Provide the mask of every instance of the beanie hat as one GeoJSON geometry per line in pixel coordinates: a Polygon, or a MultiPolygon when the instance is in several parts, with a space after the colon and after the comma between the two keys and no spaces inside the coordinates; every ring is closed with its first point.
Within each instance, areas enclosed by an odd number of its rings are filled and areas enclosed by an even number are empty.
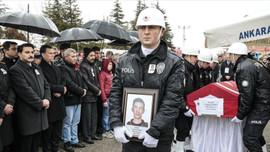
{"type": "Polygon", "coordinates": [[[93,49],[88,48],[84,48],[84,58],[86,58],[90,53],[94,51],[93,49]]]}

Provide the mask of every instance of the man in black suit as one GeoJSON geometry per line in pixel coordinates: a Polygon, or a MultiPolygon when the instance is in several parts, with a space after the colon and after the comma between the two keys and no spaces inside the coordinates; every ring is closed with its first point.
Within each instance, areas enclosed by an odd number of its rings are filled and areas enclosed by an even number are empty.
{"type": "Polygon", "coordinates": [[[66,114],[66,113],[63,96],[67,91],[66,86],[65,88],[65,83],[62,78],[60,68],[52,64],[52,63],[54,59],[54,51],[51,46],[47,45],[43,45],[40,49],[40,54],[41,52],[42,58],[41,62],[39,65],[41,68],[47,80],[50,85],[51,95],[51,102],[50,107],[47,114],[49,123],[49,127],[47,130],[43,131],[42,137],[43,141],[43,152],[57,152],[58,150],[60,137],[61,135],[62,121],[66,114]]]}
{"type": "Polygon", "coordinates": [[[48,129],[47,109],[49,108],[51,96],[50,92],[50,88],[48,83],[45,78],[42,71],[39,67],[32,63],[34,59],[34,47],[31,43],[27,43],[19,46],[18,51],[19,58],[15,65],[10,68],[10,79],[13,85],[16,95],[16,102],[15,109],[16,113],[15,114],[20,136],[19,141],[19,150],[23,152],[35,151],[36,152],[38,151],[38,144],[42,131],[48,129]]]}

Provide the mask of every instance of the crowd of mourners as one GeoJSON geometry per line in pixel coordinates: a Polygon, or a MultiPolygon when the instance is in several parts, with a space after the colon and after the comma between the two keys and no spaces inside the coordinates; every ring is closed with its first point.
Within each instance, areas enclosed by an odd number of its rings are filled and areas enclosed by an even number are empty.
{"type": "Polygon", "coordinates": [[[33,44],[27,43],[18,46],[16,42],[7,41],[2,44],[1,53],[3,57],[0,64],[1,73],[0,82],[1,83],[0,90],[0,110],[0,151],[23,151],[27,152],[32,151],[36,151],[40,145],[44,151],[59,151],[59,141],[62,139],[64,143],[64,149],[70,152],[74,151],[74,147],[79,148],[83,148],[86,146],[78,139],[82,139],[86,144],[94,144],[94,140],[102,140],[102,138],[115,138],[109,122],[108,99],[113,78],[113,71],[120,54],[107,51],[105,58],[99,47],[87,48],[83,48],[84,56],[82,59],[79,54],[66,43],[61,44],[59,48],[53,47],[49,45],[44,45],[38,50],[33,44]]]}

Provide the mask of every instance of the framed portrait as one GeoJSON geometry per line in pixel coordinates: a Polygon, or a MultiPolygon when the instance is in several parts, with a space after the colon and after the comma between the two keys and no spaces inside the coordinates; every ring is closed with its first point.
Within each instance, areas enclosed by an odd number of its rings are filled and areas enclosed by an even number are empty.
{"type": "Polygon", "coordinates": [[[138,139],[139,135],[140,135],[150,128],[151,124],[152,121],[155,116],[157,111],[158,101],[158,89],[154,89],[134,88],[124,88],[123,93],[123,106],[122,104],[123,112],[123,122],[127,129],[131,132],[132,132],[133,136],[130,140],[132,140],[141,141],[138,139]]]}

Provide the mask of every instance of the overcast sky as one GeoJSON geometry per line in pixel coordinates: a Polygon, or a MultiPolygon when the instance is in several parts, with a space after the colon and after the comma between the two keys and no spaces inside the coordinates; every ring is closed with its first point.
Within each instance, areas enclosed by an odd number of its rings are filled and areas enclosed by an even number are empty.
{"type": "MultiPolygon", "coordinates": [[[[211,1],[201,0],[197,1],[193,0],[159,0],[159,4],[161,8],[165,9],[168,21],[172,29],[174,36],[173,42],[176,47],[183,47],[183,26],[190,27],[184,31],[186,39],[185,44],[186,47],[195,47],[204,48],[204,37],[203,32],[208,29],[226,25],[242,20],[248,19],[252,17],[270,14],[270,1],[268,0],[261,1],[249,0],[246,1],[242,0],[229,0],[225,1],[217,0],[209,0],[211,1]]],[[[77,0],[77,3],[81,11],[82,19],[83,17],[83,24],[90,20],[97,19],[101,20],[108,17],[114,7],[113,5],[115,0],[77,0]]],[[[26,11],[28,2],[30,5],[30,12],[37,13],[41,13],[47,0],[3,0],[4,3],[14,11],[26,11]]],[[[124,20],[127,21],[134,19],[137,0],[119,0],[125,16],[124,20]]],[[[149,6],[156,4],[157,0],[145,0],[146,5],[149,6]]]]}

